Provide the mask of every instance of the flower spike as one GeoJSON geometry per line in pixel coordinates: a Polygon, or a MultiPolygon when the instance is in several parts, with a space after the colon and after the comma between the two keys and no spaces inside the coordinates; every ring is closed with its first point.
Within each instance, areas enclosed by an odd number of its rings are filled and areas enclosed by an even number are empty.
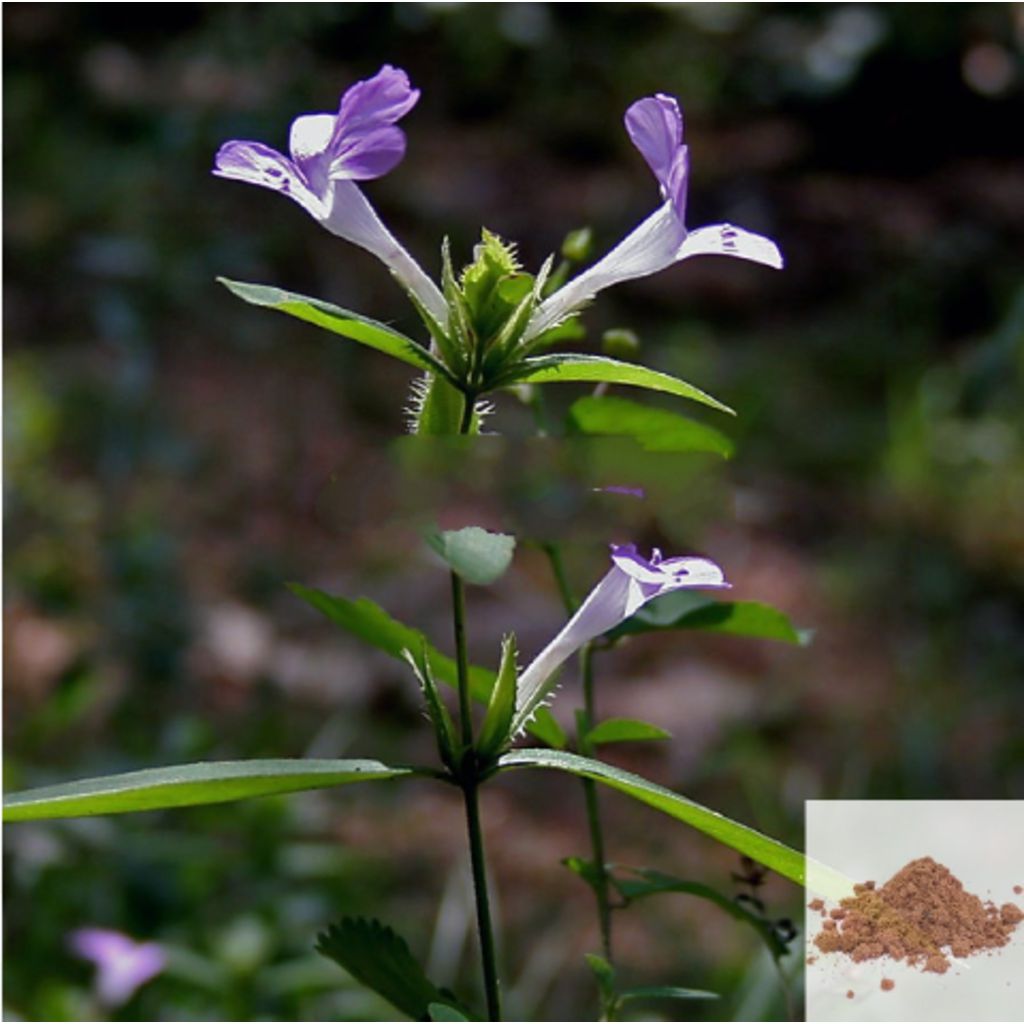
{"type": "Polygon", "coordinates": [[[552,690],[551,678],[557,669],[582,646],[628,619],[650,600],[679,589],[690,588],[729,588],[721,568],[710,560],[698,557],[677,557],[664,559],[656,548],[649,560],[639,554],[634,544],[611,547],[612,568],[590,593],[570,620],[519,677],[516,698],[516,716],[512,729],[513,736],[523,729],[549,697],[552,690]]]}
{"type": "Polygon", "coordinates": [[[685,223],[689,162],[688,148],[683,141],[683,118],[676,99],[661,93],[634,102],[625,113],[625,126],[630,138],[657,178],[664,203],[602,259],[554,293],[538,307],[523,337],[528,343],[578,310],[602,290],[623,281],[648,276],[692,256],[717,254],[741,258],[779,269],[784,265],[781,254],[773,241],[729,224],[712,225],[688,232],[685,223]]]}
{"type": "Polygon", "coordinates": [[[369,251],[388,266],[397,279],[439,323],[446,323],[447,311],[441,292],[382,222],[356,182],[381,177],[393,169],[405,156],[406,134],[395,124],[417,103],[420,91],[412,88],[405,72],[385,64],[374,77],[355,83],[342,95],[337,115],[325,113],[301,115],[291,123],[288,157],[261,142],[233,140],[222,145],[216,156],[213,174],[276,190],[294,200],[329,231],[369,251]]]}

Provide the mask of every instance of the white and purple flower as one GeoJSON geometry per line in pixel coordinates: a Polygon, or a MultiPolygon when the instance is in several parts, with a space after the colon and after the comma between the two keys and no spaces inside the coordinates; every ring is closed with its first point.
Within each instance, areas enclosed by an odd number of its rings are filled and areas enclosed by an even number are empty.
{"type": "Polygon", "coordinates": [[[126,935],[111,929],[89,927],[76,930],[69,937],[69,946],[75,954],[94,963],[97,967],[96,992],[101,1002],[110,1007],[120,1006],[128,1001],[140,987],[162,972],[166,965],[166,954],[161,946],[152,942],[139,943],[126,935]]]}
{"type": "Polygon", "coordinates": [[[515,714],[512,731],[513,736],[522,730],[548,698],[552,688],[551,679],[557,669],[583,645],[607,632],[633,615],[650,600],[683,588],[728,588],[723,572],[713,561],[698,557],[676,557],[664,559],[656,548],[649,560],[638,554],[635,544],[612,546],[612,568],[594,588],[570,620],[518,678],[515,714]]]}
{"type": "Polygon", "coordinates": [[[377,178],[389,173],[403,158],[406,146],[405,133],[396,124],[418,102],[420,91],[412,88],[405,72],[385,64],[375,76],[352,85],[342,96],[337,114],[324,113],[300,115],[290,126],[289,157],[260,142],[233,140],[222,145],[215,158],[214,174],[276,190],[294,200],[329,231],[369,251],[387,265],[399,281],[441,325],[447,321],[447,308],[440,290],[384,225],[356,182],[377,178]]]}
{"type": "Polygon", "coordinates": [[[625,114],[625,126],[631,140],[643,156],[659,183],[664,204],[604,257],[541,303],[535,312],[523,337],[527,343],[581,308],[601,290],[623,281],[648,276],[692,256],[718,254],[745,259],[779,269],[783,266],[782,254],[772,240],[729,224],[718,224],[687,231],[685,219],[689,166],[688,148],[683,141],[683,119],[677,100],[663,93],[633,102],[625,114]]]}

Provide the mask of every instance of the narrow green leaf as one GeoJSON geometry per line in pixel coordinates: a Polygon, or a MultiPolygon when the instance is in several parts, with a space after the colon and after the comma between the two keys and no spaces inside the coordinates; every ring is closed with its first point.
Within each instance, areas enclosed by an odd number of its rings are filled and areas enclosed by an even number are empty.
{"type": "Polygon", "coordinates": [[[667,731],[657,726],[643,721],[623,718],[611,718],[603,721],[588,732],[584,741],[590,745],[619,742],[660,740],[672,738],[667,731]]]}
{"type": "Polygon", "coordinates": [[[623,1004],[629,1001],[644,999],[704,1000],[712,1000],[719,999],[720,995],[714,992],[673,986],[643,986],[624,990],[618,994],[618,1003],[623,1004]]]}
{"type": "Polygon", "coordinates": [[[430,1020],[436,1022],[459,1022],[470,1021],[469,1017],[465,1016],[452,1006],[443,1003],[433,1002],[428,1007],[430,1020]]]}
{"type": "Polygon", "coordinates": [[[597,954],[584,954],[585,961],[597,980],[602,993],[606,1000],[614,997],[615,970],[612,964],[605,958],[597,954]]]}
{"type": "MultiPolygon", "coordinates": [[[[365,598],[354,601],[329,595],[320,590],[293,583],[288,585],[293,593],[343,629],[397,659],[403,658],[403,650],[419,650],[422,645],[434,676],[447,685],[457,687],[457,668],[454,660],[444,655],[429,643],[421,632],[396,621],[374,602],[365,598]]],[[[541,741],[560,748],[567,744],[564,732],[550,713],[545,711],[535,717],[528,728],[541,741]]],[[[470,690],[474,699],[487,704],[497,675],[488,668],[471,665],[469,669],[470,690]]]]}
{"type": "Polygon", "coordinates": [[[34,789],[5,796],[3,820],[10,822],[37,819],[121,813],[225,802],[367,781],[430,773],[416,768],[390,766],[373,760],[267,759],[246,761],[204,762],[144,770],[34,789]]]}
{"type": "Polygon", "coordinates": [[[676,893],[691,895],[713,903],[731,916],[755,929],[767,946],[773,957],[777,959],[787,954],[787,947],[780,939],[771,921],[759,916],[734,899],[703,883],[681,879],[657,871],[642,869],[630,869],[636,877],[630,878],[612,876],[613,883],[624,898],[629,901],[657,894],[676,893]]]}
{"type": "Polygon", "coordinates": [[[680,590],[651,601],[630,618],[608,633],[611,638],[661,630],[694,629],[762,639],[769,639],[792,644],[805,645],[809,638],[809,632],[796,629],[784,613],[767,604],[756,602],[725,602],[691,591],[680,590]]]}
{"type": "Polygon", "coordinates": [[[413,1020],[429,1020],[432,1004],[446,1004],[452,1000],[429,980],[401,937],[389,927],[374,919],[345,917],[317,937],[316,951],[339,965],[363,985],[375,992],[413,1020]]]}
{"type": "MultiPolygon", "coordinates": [[[[411,432],[418,436],[449,437],[459,435],[466,398],[462,392],[437,374],[431,373],[412,382],[409,406],[411,432]]],[[[468,434],[475,435],[479,434],[480,421],[479,414],[474,410],[468,434]]]]}
{"type": "Polygon", "coordinates": [[[496,684],[493,688],[485,717],[481,727],[477,743],[477,750],[482,758],[487,759],[496,756],[509,745],[511,724],[514,715],[517,677],[517,650],[515,636],[511,634],[503,638],[501,661],[496,684]]]}
{"type": "Polygon", "coordinates": [[[695,401],[734,415],[733,410],[691,384],[669,375],[638,364],[626,363],[600,356],[579,354],[550,354],[529,357],[510,370],[507,375],[495,383],[494,387],[503,387],[514,383],[585,382],[629,385],[666,393],[695,401]]]}
{"type": "Polygon", "coordinates": [[[586,396],[575,401],[569,411],[570,420],[577,430],[592,435],[633,437],[645,450],[655,452],[709,452],[729,459],[734,451],[734,443],[725,434],[702,423],[663,409],[651,408],[623,398],[608,396],[586,396]]]}
{"type": "Polygon", "coordinates": [[[488,586],[502,576],[511,563],[516,543],[515,536],[490,532],[480,527],[470,526],[462,529],[429,534],[426,538],[428,544],[456,573],[469,583],[488,586]]]}
{"type": "Polygon", "coordinates": [[[425,639],[416,655],[407,649],[402,652],[405,659],[410,665],[421,686],[430,719],[435,731],[439,755],[443,763],[453,770],[458,763],[461,753],[461,745],[457,737],[457,732],[447,707],[440,697],[427,654],[425,639]]]}
{"type": "Polygon", "coordinates": [[[420,369],[428,370],[450,379],[450,373],[443,363],[426,348],[411,338],[379,322],[318,299],[282,290],[275,287],[234,281],[219,276],[218,281],[234,294],[250,304],[279,311],[375,349],[420,369]]]}
{"type": "Polygon", "coordinates": [[[549,768],[593,779],[620,791],[703,832],[719,842],[749,856],[777,873],[802,886],[805,874],[805,859],[803,854],[742,824],[655,783],[606,763],[567,752],[539,749],[517,749],[504,755],[498,764],[503,768],[528,767],[549,768]]]}

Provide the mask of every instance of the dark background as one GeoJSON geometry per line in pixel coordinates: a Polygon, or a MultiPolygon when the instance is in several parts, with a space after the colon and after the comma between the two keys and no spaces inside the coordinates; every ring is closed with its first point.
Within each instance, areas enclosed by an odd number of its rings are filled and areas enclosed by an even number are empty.
{"type": "MultiPolygon", "coordinates": [[[[374,259],[323,232],[294,203],[209,175],[215,148],[231,137],[283,146],[297,113],[333,109],[342,90],[387,62],[405,68],[424,96],[406,120],[407,160],[366,190],[384,218],[433,275],[444,234],[465,260],[482,224],[516,242],[531,269],[573,228],[590,224],[600,254],[655,207],[655,184],[621,128],[627,104],[658,90],[681,98],[692,156],[691,225],[728,220],[775,237],[788,259],[783,274],[729,260],[697,259],[603,295],[588,317],[591,351],[603,328],[628,324],[642,335],[644,361],[693,380],[740,411],[736,421],[702,417],[736,437],[738,454],[714,482],[713,516],[629,512],[637,541],[715,556],[744,597],[772,602],[817,634],[810,649],[684,635],[649,637],[618,652],[602,693],[604,711],[654,719],[675,735],[657,750],[611,749],[608,756],[797,846],[805,798],[1018,798],[1023,790],[1024,395],[1024,22],[1019,5],[25,4],[4,6],[6,624],[6,788],[183,760],[263,756],[431,757],[414,684],[401,667],[332,630],[283,588],[293,578],[354,598],[365,593],[447,646],[446,580],[417,542],[389,443],[402,432],[408,376],[400,365],[294,322],[241,305],[213,282],[216,274],[290,287],[416,330],[403,298],[374,259]]],[[[6,829],[6,1007],[27,1019],[88,1019],[90,970],[66,954],[66,932],[85,923],[116,927],[173,949],[172,966],[122,1011],[126,1019],[384,1019],[390,1013],[309,952],[315,931],[343,913],[377,913],[401,929],[436,977],[473,991],[459,808],[449,793],[416,783],[131,818],[6,829]]],[[[489,787],[485,810],[498,888],[511,1013],[591,1020],[593,991],[580,955],[598,945],[587,892],[557,861],[586,850],[577,786],[527,775],[489,787]]],[[[619,917],[620,952],[627,981],[716,988],[724,1000],[685,1008],[714,1020],[784,1015],[779,986],[753,938],[715,910],[674,896],[619,917]]],[[[475,658],[493,664],[501,630],[515,627],[528,656],[562,621],[543,559],[523,545],[513,572],[491,591],[472,591],[475,658]]],[[[733,858],[703,837],[608,795],[611,855],[728,887],[733,858]]],[[[569,550],[575,586],[588,588],[604,571],[603,546],[588,534],[569,550]]],[[[444,514],[507,527],[509,512],[476,496],[444,514]]],[[[799,915],[801,895],[778,881],[767,889],[772,912],[799,915]]],[[[492,428],[517,433],[526,424],[514,398],[502,398],[492,428]]],[[[559,703],[564,717],[577,695],[570,680],[559,703]]]]}

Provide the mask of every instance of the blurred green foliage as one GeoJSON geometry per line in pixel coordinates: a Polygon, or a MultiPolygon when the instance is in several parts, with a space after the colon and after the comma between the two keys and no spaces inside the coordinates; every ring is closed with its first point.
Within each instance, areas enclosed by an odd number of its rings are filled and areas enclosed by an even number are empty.
{"type": "MultiPolygon", "coordinates": [[[[797,845],[805,797],[1014,797],[1024,789],[1024,423],[1024,24],[1015,5],[979,4],[351,4],[5,5],[6,786],[12,787],[189,758],[312,753],[430,757],[413,681],[321,629],[283,589],[287,578],[372,598],[443,643],[444,599],[412,542],[378,528],[406,504],[382,463],[383,444],[401,431],[405,374],[324,335],[241,307],[212,282],[217,273],[293,288],[416,330],[399,293],[371,259],[320,231],[292,203],[209,176],[215,147],[232,136],[282,146],[296,112],[330,109],[345,86],[387,62],[407,68],[424,97],[409,119],[407,161],[368,189],[383,216],[433,273],[444,233],[463,261],[483,225],[516,242],[530,270],[573,228],[590,224],[598,255],[652,208],[655,187],[620,127],[627,103],[655,90],[681,97],[692,154],[693,223],[729,219],[777,238],[789,263],[781,275],[727,261],[696,261],[604,296],[587,317],[591,352],[604,330],[630,325],[643,339],[645,361],[706,387],[741,412],[737,424],[705,419],[737,440],[724,489],[737,494],[734,514],[710,527],[694,515],[627,512],[637,541],[706,550],[745,583],[741,598],[769,600],[818,633],[814,648],[793,653],[661,637],[627,649],[618,664],[650,679],[683,656],[723,694],[692,741],[670,716],[699,678],[662,679],[667,694],[642,713],[677,734],[656,770],[677,789],[797,845]]],[[[398,789],[369,801],[306,797],[116,821],[93,821],[7,830],[5,996],[10,1016],[57,1020],[94,1016],[88,967],[69,958],[65,934],[84,923],[116,927],[172,948],[171,967],[121,1011],[123,1019],[384,1019],[388,1013],[311,952],[315,932],[343,913],[380,913],[447,970],[444,984],[464,978],[454,881],[441,881],[458,853],[426,854],[437,807],[398,789]]],[[[549,809],[524,783],[507,791],[495,829],[514,1011],[545,1018],[589,1013],[587,902],[565,894],[558,858],[583,851],[581,820],[562,835],[563,804],[549,809]],[[500,853],[515,833],[545,853],[526,867],[500,853]]],[[[650,904],[629,928],[628,983],[693,985],[726,994],[686,1012],[751,1020],[785,1014],[777,983],[751,940],[650,904]]],[[[478,661],[495,666],[499,632],[513,619],[524,648],[549,636],[557,605],[530,611],[551,582],[527,556],[500,599],[480,598],[478,661]]],[[[612,807],[612,855],[717,881],[730,870],[691,835],[651,829],[612,807]]],[[[580,587],[598,576],[602,555],[589,533],[567,559],[580,587]]],[[[510,398],[499,406],[494,425],[525,433],[531,417],[510,398]]],[[[504,512],[474,498],[454,510],[501,529],[504,512]]],[[[799,906],[782,886],[772,912],[799,906]]]]}

